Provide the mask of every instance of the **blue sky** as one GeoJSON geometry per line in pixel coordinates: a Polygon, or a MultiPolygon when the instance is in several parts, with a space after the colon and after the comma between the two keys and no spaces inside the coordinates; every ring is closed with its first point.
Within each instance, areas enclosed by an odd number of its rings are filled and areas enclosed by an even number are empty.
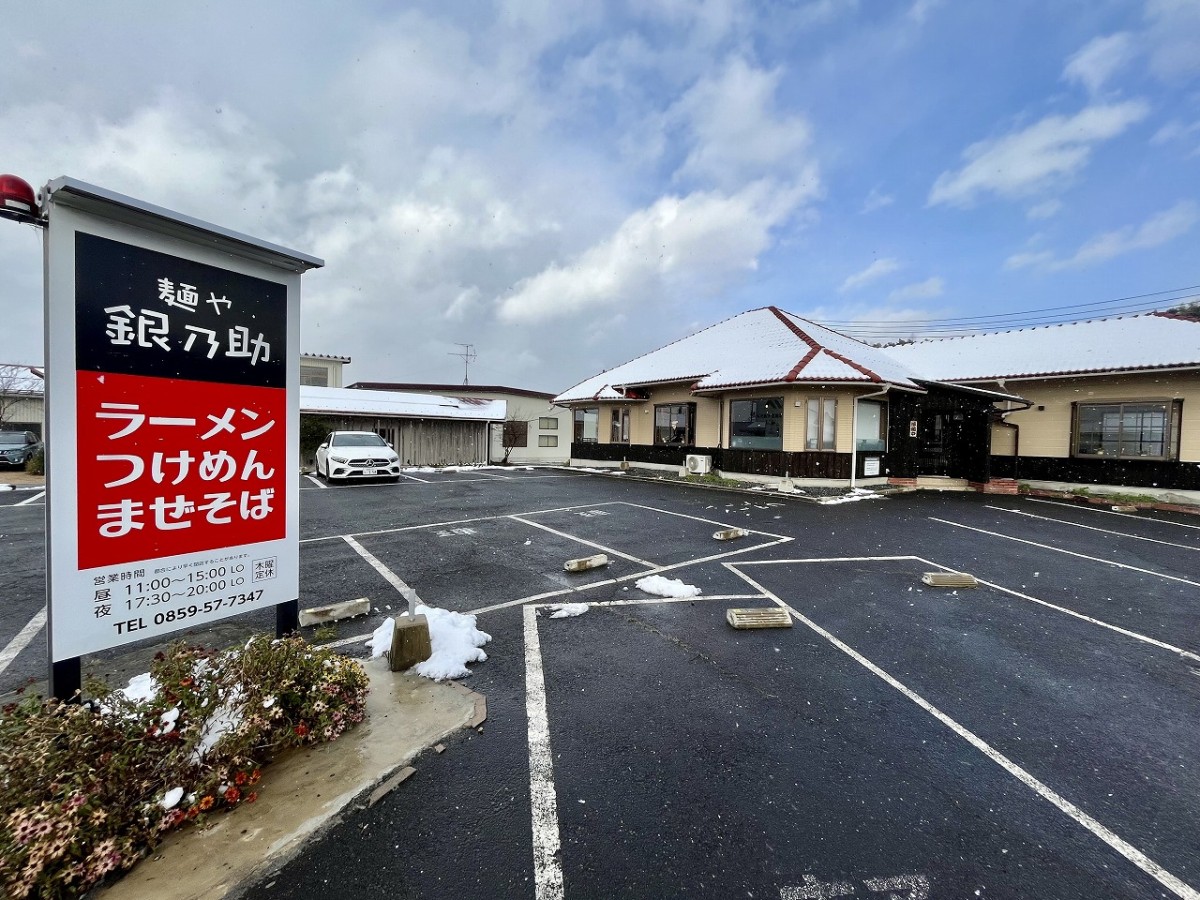
{"type": "MultiPolygon", "coordinates": [[[[329,265],[304,279],[303,349],[351,356],[351,380],[461,381],[456,341],[475,344],[471,380],[555,391],[748,307],[772,304],[826,322],[890,322],[893,337],[921,333],[923,319],[986,315],[1095,302],[1200,284],[1200,1],[1038,2],[644,0],[613,4],[551,0],[508,6],[431,3],[215,3],[163,10],[160,4],[39,2],[10,10],[0,49],[0,167],[39,185],[64,173],[321,256],[329,265]]],[[[30,227],[5,224],[0,229],[0,361],[40,362],[41,239],[30,227]]]]}

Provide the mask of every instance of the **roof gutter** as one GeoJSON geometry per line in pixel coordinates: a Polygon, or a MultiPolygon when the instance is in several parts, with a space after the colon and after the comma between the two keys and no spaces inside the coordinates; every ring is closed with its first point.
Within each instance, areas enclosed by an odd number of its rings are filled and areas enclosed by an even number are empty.
{"type": "Polygon", "coordinates": [[[851,458],[850,489],[854,491],[856,483],[857,459],[857,405],[860,400],[884,396],[889,392],[891,385],[887,385],[881,390],[877,392],[860,396],[856,395],[852,398],[851,423],[852,427],[851,434],[851,458]]]}

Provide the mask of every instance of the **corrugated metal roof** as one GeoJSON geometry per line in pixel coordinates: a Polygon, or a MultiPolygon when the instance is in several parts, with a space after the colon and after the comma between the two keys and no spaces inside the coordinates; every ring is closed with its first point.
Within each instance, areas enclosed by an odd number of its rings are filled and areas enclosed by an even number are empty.
{"type": "Polygon", "coordinates": [[[484,421],[503,421],[506,415],[508,405],[503,400],[482,401],[473,397],[470,401],[434,395],[310,386],[301,385],[300,390],[300,408],[303,413],[336,413],[385,417],[426,418],[484,421]]]}
{"type": "Polygon", "coordinates": [[[1162,313],[1139,315],[1059,324],[1010,331],[925,341],[885,348],[890,356],[924,378],[940,381],[978,381],[1013,378],[1200,366],[1200,320],[1162,313]]]}
{"type": "Polygon", "coordinates": [[[660,383],[690,381],[698,391],[787,382],[848,382],[894,384],[915,388],[914,374],[883,351],[771,306],[740,314],[578,384],[555,398],[555,403],[601,399],[622,399],[621,388],[660,383]]]}

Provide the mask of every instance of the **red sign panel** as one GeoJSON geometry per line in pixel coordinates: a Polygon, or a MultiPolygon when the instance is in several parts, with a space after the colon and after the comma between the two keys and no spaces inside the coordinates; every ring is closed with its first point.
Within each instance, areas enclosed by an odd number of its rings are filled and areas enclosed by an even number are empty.
{"type": "Polygon", "coordinates": [[[222,384],[219,391],[210,383],[173,378],[77,371],[78,560],[81,570],[279,539],[286,534],[287,443],[286,438],[287,393],[285,388],[222,384]]]}

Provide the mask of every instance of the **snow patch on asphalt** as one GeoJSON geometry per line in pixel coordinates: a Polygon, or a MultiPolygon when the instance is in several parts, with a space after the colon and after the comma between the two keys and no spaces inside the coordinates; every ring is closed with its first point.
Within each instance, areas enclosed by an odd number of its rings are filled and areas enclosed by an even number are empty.
{"type": "Polygon", "coordinates": [[[697,587],[689,585],[678,579],[672,579],[657,575],[652,575],[640,579],[635,582],[636,587],[645,592],[653,595],[672,598],[687,598],[701,595],[702,591],[697,587]]]}
{"type": "Polygon", "coordinates": [[[582,615],[588,611],[588,604],[584,603],[566,603],[550,606],[547,608],[553,611],[549,617],[553,619],[558,619],[574,617],[582,615]]]}

